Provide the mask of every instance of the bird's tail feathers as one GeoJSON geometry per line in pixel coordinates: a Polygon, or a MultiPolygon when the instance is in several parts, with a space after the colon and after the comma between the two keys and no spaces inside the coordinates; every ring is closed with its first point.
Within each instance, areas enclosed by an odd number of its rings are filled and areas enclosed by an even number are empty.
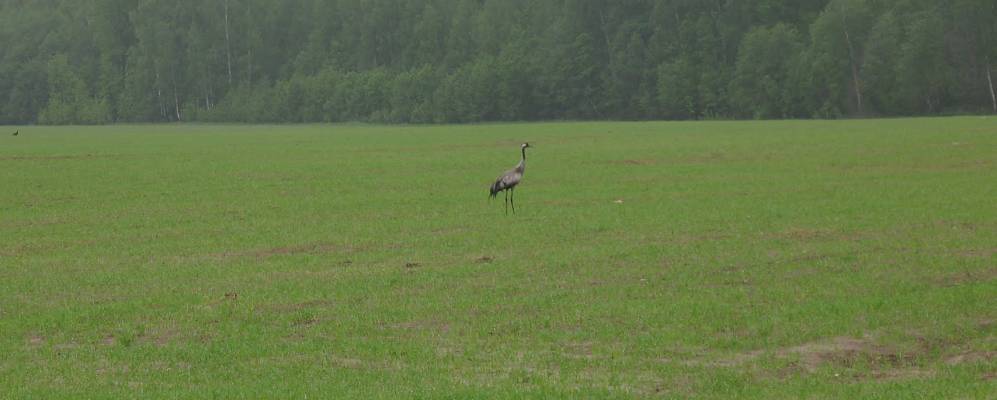
{"type": "Polygon", "coordinates": [[[497,182],[490,187],[490,198],[495,198],[500,190],[498,186],[499,186],[498,182],[497,182]]]}

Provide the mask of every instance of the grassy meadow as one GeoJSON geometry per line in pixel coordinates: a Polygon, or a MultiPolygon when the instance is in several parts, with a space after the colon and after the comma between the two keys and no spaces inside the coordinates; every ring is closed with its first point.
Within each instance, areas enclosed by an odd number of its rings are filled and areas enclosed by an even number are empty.
{"type": "Polygon", "coordinates": [[[0,142],[0,398],[760,398],[995,398],[997,394],[997,117],[834,121],[567,123],[424,126],[316,125],[130,125],[90,127],[6,127],[0,142]],[[517,214],[504,215],[502,198],[488,200],[490,182],[519,161],[519,143],[531,142],[524,181],[516,191],[517,214]]]}

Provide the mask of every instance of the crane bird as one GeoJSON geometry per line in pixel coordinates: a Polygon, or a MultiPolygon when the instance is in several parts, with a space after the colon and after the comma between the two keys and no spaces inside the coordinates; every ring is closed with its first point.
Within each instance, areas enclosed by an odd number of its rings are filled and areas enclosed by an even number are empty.
{"type": "Polygon", "coordinates": [[[490,198],[495,198],[498,192],[505,191],[505,211],[507,215],[510,202],[515,215],[514,196],[514,189],[521,181],[525,169],[526,153],[526,149],[531,147],[528,142],[521,145],[522,159],[516,167],[504,173],[496,179],[490,188],[490,198]]]}

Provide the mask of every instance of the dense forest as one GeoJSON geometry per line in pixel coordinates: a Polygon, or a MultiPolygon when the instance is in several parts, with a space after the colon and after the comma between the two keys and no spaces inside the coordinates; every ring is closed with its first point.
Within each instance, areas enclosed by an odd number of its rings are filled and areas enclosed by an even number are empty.
{"type": "Polygon", "coordinates": [[[252,0],[0,0],[0,123],[78,124],[176,121],[303,122],[363,121],[408,123],[564,119],[819,118],[997,112],[993,74],[997,74],[997,0],[252,0]]]}

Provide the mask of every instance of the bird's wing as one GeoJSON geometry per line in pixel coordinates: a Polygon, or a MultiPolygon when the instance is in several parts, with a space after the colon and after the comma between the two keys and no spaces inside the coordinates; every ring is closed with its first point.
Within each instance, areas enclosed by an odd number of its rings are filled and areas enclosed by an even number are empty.
{"type": "Polygon", "coordinates": [[[508,171],[503,174],[496,178],[496,179],[492,185],[492,191],[495,192],[506,189],[510,186],[515,184],[516,181],[517,183],[519,179],[513,180],[512,175],[516,171],[508,171]]]}
{"type": "Polygon", "coordinates": [[[522,174],[513,170],[506,173],[502,176],[499,179],[505,187],[512,186],[516,184],[521,180],[522,174]]]}

